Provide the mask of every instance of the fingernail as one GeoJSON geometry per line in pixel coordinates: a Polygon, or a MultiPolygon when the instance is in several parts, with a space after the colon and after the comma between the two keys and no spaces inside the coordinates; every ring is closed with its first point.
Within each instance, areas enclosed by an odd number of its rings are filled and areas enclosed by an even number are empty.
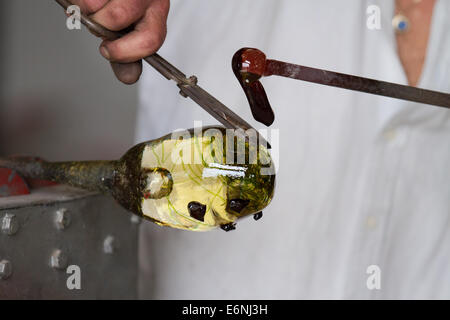
{"type": "Polygon", "coordinates": [[[100,48],[100,52],[103,57],[109,60],[110,59],[110,55],[109,52],[105,46],[101,46],[100,48]]]}

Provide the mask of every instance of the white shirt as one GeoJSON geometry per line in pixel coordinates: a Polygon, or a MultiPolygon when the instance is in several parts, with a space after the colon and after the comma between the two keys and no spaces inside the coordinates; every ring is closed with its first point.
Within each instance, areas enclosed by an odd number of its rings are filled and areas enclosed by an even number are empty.
{"type": "MultiPolygon", "coordinates": [[[[261,220],[247,219],[237,225],[237,230],[227,233],[220,230],[204,233],[175,230],[157,226],[149,222],[143,223],[140,236],[140,293],[143,298],[204,299],[399,298],[450,298],[450,112],[446,109],[271,76],[262,80],[277,118],[271,128],[279,129],[279,152],[277,182],[274,199],[261,220]],[[381,271],[381,289],[369,290],[366,283],[369,276],[366,272],[369,265],[377,265],[381,271]]],[[[231,57],[240,47],[257,47],[274,59],[403,84],[407,81],[396,51],[395,35],[391,25],[395,1],[325,1],[235,0],[229,1],[173,0],[168,23],[168,38],[159,53],[188,75],[198,75],[199,84],[257,128],[265,127],[253,120],[246,98],[231,69],[231,57]],[[371,3],[381,7],[381,30],[368,30],[366,9],[371,3]]],[[[204,125],[218,123],[191,100],[180,97],[175,85],[147,66],[140,84],[140,105],[138,119],[137,142],[158,138],[176,129],[194,127],[194,120],[203,120],[204,125]]],[[[450,1],[438,0],[435,6],[427,55],[419,87],[450,93],[450,1]]]]}

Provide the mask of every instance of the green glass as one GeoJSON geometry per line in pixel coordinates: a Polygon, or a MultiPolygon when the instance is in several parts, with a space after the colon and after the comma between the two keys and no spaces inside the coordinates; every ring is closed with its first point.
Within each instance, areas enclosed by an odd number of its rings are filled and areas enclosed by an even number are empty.
{"type": "Polygon", "coordinates": [[[228,231],[233,229],[237,219],[254,214],[259,217],[261,211],[272,201],[275,185],[275,174],[271,157],[266,147],[259,145],[250,137],[245,138],[240,135],[227,135],[228,131],[218,126],[170,134],[158,139],[138,144],[129,150],[119,161],[94,161],[48,162],[33,158],[20,157],[0,159],[0,167],[12,168],[25,177],[43,179],[112,195],[123,207],[136,214],[160,225],[196,231],[210,230],[219,226],[228,231]]]}

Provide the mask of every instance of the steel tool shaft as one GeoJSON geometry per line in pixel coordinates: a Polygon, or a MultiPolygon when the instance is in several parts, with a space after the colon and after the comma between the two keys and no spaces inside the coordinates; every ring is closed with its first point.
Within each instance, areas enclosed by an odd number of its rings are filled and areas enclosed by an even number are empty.
{"type": "Polygon", "coordinates": [[[266,69],[263,76],[276,75],[315,83],[347,89],[378,95],[410,101],[433,105],[448,108],[450,108],[450,94],[404,85],[367,78],[315,68],[278,61],[278,60],[266,60],[266,69]]]}
{"type": "MultiPolygon", "coordinates": [[[[223,124],[226,128],[247,130],[252,129],[256,131],[252,126],[223,104],[206,91],[197,85],[197,78],[194,76],[187,78],[186,75],[179,70],[159,55],[155,53],[143,59],[166,78],[175,81],[180,89],[180,94],[185,97],[189,97],[217,120],[223,124]]],[[[81,14],[81,22],[95,35],[108,40],[114,40],[123,37],[124,33],[111,31],[105,28],[83,14],[81,14]]],[[[66,10],[72,3],[67,0],[54,0],[66,10]]],[[[260,142],[266,142],[260,135],[260,142]]]]}
{"type": "Polygon", "coordinates": [[[236,52],[233,58],[233,69],[236,76],[245,90],[250,104],[253,102],[252,110],[257,110],[257,114],[261,115],[266,114],[261,121],[268,123],[274,119],[270,112],[271,108],[268,102],[263,88],[258,80],[263,77],[274,75],[326,85],[383,96],[438,106],[448,108],[450,108],[450,94],[442,92],[433,91],[405,85],[388,82],[352,75],[314,68],[271,59],[267,59],[265,54],[261,50],[254,48],[242,48],[236,52]]]}
{"type": "Polygon", "coordinates": [[[372,79],[294,64],[276,60],[267,59],[265,54],[257,48],[242,48],[235,53],[232,60],[233,71],[241,85],[247,97],[253,115],[256,120],[268,126],[272,124],[275,118],[274,113],[266,95],[264,88],[259,80],[263,77],[274,75],[331,86],[399,99],[433,105],[441,107],[450,108],[450,94],[403,85],[372,79]]]}

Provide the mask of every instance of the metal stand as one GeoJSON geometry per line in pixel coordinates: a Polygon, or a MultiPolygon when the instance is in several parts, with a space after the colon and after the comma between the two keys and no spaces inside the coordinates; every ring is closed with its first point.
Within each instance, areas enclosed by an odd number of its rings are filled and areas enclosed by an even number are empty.
{"type": "Polygon", "coordinates": [[[0,299],[135,299],[137,295],[137,247],[139,218],[127,212],[114,202],[112,198],[61,185],[34,189],[30,195],[0,198],[0,299]],[[78,275],[80,288],[76,288],[78,275]]]}

